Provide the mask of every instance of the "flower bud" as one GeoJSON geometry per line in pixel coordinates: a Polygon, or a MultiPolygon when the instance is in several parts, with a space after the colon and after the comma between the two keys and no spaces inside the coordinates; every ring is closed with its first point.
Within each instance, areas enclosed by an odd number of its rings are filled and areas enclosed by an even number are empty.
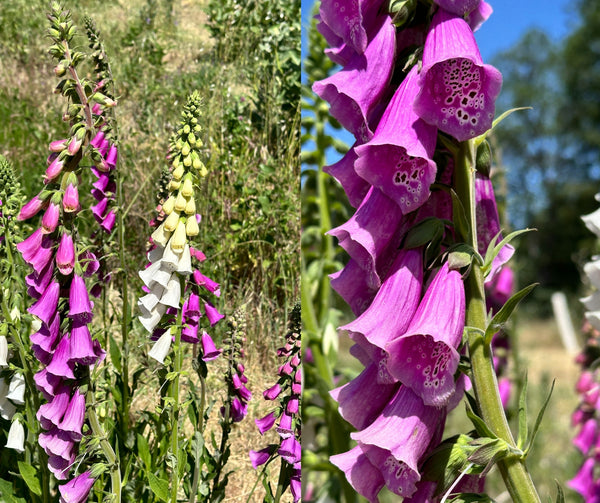
{"type": "Polygon", "coordinates": [[[60,152],[66,148],[67,143],[67,139],[64,139],[60,140],[56,140],[51,142],[49,146],[49,150],[52,152],[60,152]]]}
{"type": "Polygon", "coordinates": [[[186,234],[188,237],[192,237],[198,235],[199,233],[199,227],[196,218],[192,217],[191,218],[187,218],[186,223],[186,234]]]}
{"type": "MultiPolygon", "coordinates": [[[[180,212],[184,211],[187,202],[186,198],[182,193],[182,191],[180,191],[177,196],[174,207],[176,211],[180,212]]],[[[184,186],[185,188],[185,183],[184,186]]]]}
{"type": "Polygon", "coordinates": [[[191,178],[192,177],[187,176],[183,182],[183,186],[181,190],[181,194],[186,197],[192,197],[194,192],[193,189],[193,184],[191,178]]]}
{"type": "Polygon", "coordinates": [[[186,215],[194,215],[196,212],[196,206],[195,199],[190,197],[187,201],[184,211],[186,215]]]}
{"type": "Polygon", "coordinates": [[[167,215],[171,214],[175,206],[175,198],[171,195],[164,204],[163,203],[162,209],[166,215],[167,215]]]}
{"type": "Polygon", "coordinates": [[[58,204],[52,201],[49,206],[46,210],[42,218],[42,234],[48,234],[54,232],[58,224],[60,213],[60,209],[58,204]]]}
{"type": "Polygon", "coordinates": [[[179,220],[180,214],[176,211],[172,211],[168,216],[164,222],[164,226],[165,230],[171,232],[175,230],[177,226],[179,220]]]}
{"type": "Polygon", "coordinates": [[[78,190],[76,185],[70,183],[65,190],[62,202],[64,211],[68,213],[74,212],[79,209],[79,205],[78,190]]]}
{"type": "Polygon", "coordinates": [[[181,164],[179,164],[177,168],[173,171],[172,175],[174,179],[178,180],[182,180],[181,179],[185,171],[184,166],[181,164]]]}
{"type": "Polygon", "coordinates": [[[75,263],[75,250],[73,240],[70,234],[66,232],[62,235],[56,256],[56,264],[61,274],[68,275],[72,273],[75,263]]]}
{"type": "Polygon", "coordinates": [[[186,242],[186,227],[185,223],[181,220],[179,220],[176,228],[171,240],[171,247],[174,252],[181,252],[184,250],[186,242]]]}

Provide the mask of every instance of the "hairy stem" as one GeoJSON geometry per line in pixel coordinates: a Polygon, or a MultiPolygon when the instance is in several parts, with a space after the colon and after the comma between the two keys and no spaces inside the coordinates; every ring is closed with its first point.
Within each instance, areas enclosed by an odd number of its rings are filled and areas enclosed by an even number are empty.
{"type": "MultiPolygon", "coordinates": [[[[484,338],[475,331],[469,331],[468,344],[472,368],[472,380],[480,415],[492,432],[512,446],[516,447],[501,401],[493,365],[492,350],[490,345],[485,343],[484,338]]],[[[469,226],[468,235],[463,238],[477,251],[475,199],[475,144],[472,140],[461,143],[455,164],[455,189],[463,206],[469,226]]],[[[525,460],[513,455],[498,462],[498,467],[513,502],[521,503],[539,503],[540,499],[526,467],[525,460]]],[[[487,323],[483,275],[480,267],[474,264],[466,281],[466,325],[485,331],[487,323]]]]}

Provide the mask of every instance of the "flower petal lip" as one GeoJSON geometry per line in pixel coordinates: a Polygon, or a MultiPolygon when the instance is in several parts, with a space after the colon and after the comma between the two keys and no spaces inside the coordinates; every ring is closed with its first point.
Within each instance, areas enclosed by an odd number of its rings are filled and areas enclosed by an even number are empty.
{"type": "Polygon", "coordinates": [[[420,91],[414,102],[414,110],[423,120],[460,141],[465,141],[480,135],[491,128],[495,110],[495,101],[500,92],[502,81],[502,74],[491,65],[484,64],[470,27],[461,17],[453,15],[442,9],[438,9],[433,18],[424,48],[423,57],[423,66],[420,73],[420,91]]]}

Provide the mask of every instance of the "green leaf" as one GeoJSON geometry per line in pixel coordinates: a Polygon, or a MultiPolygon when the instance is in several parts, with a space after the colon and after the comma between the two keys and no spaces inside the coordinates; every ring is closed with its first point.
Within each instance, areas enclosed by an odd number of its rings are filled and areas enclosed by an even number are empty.
{"type": "Polygon", "coordinates": [[[489,428],[483,419],[476,415],[475,413],[467,403],[466,405],[466,411],[467,415],[475,427],[478,434],[483,437],[488,437],[492,439],[498,438],[489,428]]]}
{"type": "Polygon", "coordinates": [[[445,228],[444,224],[441,220],[434,217],[429,217],[420,222],[416,225],[408,232],[403,245],[404,248],[409,249],[420,247],[442,236],[445,228]]]}
{"type": "Polygon", "coordinates": [[[511,233],[503,239],[500,243],[496,244],[497,240],[501,234],[500,232],[492,239],[486,251],[484,262],[482,269],[484,276],[488,275],[491,269],[492,263],[502,248],[511,241],[518,236],[525,233],[536,230],[527,228],[525,229],[518,230],[511,233]]]}
{"type": "Polygon", "coordinates": [[[465,210],[463,205],[459,197],[453,189],[450,191],[452,199],[453,215],[455,216],[454,221],[455,225],[455,229],[459,235],[464,237],[468,237],[470,232],[470,224],[467,218],[465,210]]]}
{"type": "Polygon", "coordinates": [[[13,489],[12,483],[3,479],[0,479],[0,494],[2,503],[27,503],[25,499],[19,497],[14,494],[13,489]]]}
{"type": "Polygon", "coordinates": [[[448,253],[448,262],[450,270],[457,270],[471,265],[473,261],[476,261],[480,266],[483,265],[483,259],[479,253],[471,246],[464,243],[459,243],[449,248],[448,253]]]}
{"type": "Polygon", "coordinates": [[[22,461],[18,461],[18,465],[19,471],[31,492],[39,496],[43,495],[42,494],[40,483],[37,477],[37,470],[32,466],[22,461]]]}
{"type": "Polygon", "coordinates": [[[147,471],[150,471],[152,468],[150,451],[148,442],[146,438],[142,435],[138,433],[137,436],[137,452],[139,457],[144,464],[147,471]]]}
{"type": "Polygon", "coordinates": [[[148,472],[148,479],[150,487],[155,496],[159,498],[162,501],[169,502],[169,485],[168,481],[160,479],[157,476],[150,472],[148,472]]]}
{"type": "Polygon", "coordinates": [[[511,296],[501,309],[494,316],[486,329],[485,336],[485,340],[486,344],[492,343],[491,342],[493,335],[501,329],[508,320],[522,299],[532,291],[537,285],[537,283],[528,286],[511,296]]]}
{"type": "Polygon", "coordinates": [[[517,445],[520,449],[524,449],[526,445],[527,441],[528,434],[527,413],[527,404],[526,400],[527,390],[527,374],[525,374],[523,382],[523,386],[519,398],[518,421],[518,432],[517,445]]]}
{"type": "Polygon", "coordinates": [[[544,413],[552,395],[555,383],[555,380],[553,380],[551,388],[548,395],[537,416],[536,419],[527,448],[524,451],[524,456],[527,456],[532,447],[540,425],[543,418],[544,413]]]}
{"type": "Polygon", "coordinates": [[[119,346],[111,335],[109,335],[109,351],[111,363],[115,368],[119,374],[122,372],[121,357],[121,352],[119,346]]]}
{"type": "Polygon", "coordinates": [[[485,494],[466,493],[462,493],[451,497],[453,498],[447,500],[448,503],[494,503],[494,500],[485,494]]]}

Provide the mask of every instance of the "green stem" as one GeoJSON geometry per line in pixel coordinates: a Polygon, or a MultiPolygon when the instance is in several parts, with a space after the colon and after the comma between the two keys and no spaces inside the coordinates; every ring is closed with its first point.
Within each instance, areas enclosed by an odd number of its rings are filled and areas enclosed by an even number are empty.
{"type": "MultiPolygon", "coordinates": [[[[512,446],[516,447],[501,401],[493,366],[492,349],[476,331],[469,331],[468,344],[472,368],[472,380],[480,415],[492,432],[512,446]]],[[[477,251],[475,200],[475,145],[473,141],[468,141],[461,143],[455,163],[455,190],[464,208],[469,226],[468,235],[463,238],[477,251]]],[[[513,501],[518,503],[541,502],[527,469],[524,460],[513,455],[496,463],[513,501]]],[[[474,264],[466,281],[466,325],[486,331],[487,322],[483,275],[480,267],[474,264]]]]}
{"type": "MultiPolygon", "coordinates": [[[[178,322],[173,349],[173,368],[174,376],[171,383],[169,395],[173,400],[171,407],[171,449],[174,461],[171,480],[171,503],[177,503],[177,497],[179,486],[179,437],[178,428],[179,422],[180,376],[182,365],[181,327],[182,323],[182,309],[179,309],[178,322]]],[[[184,286],[184,279],[180,277],[180,287],[183,292],[184,286]]]]}
{"type": "Polygon", "coordinates": [[[87,415],[93,434],[100,439],[100,447],[110,467],[110,471],[112,494],[114,497],[113,502],[120,503],[121,499],[121,475],[119,467],[119,463],[115,453],[98,419],[96,412],[96,407],[94,393],[90,385],[90,390],[88,391],[86,400],[89,405],[87,409],[87,415]]]}

